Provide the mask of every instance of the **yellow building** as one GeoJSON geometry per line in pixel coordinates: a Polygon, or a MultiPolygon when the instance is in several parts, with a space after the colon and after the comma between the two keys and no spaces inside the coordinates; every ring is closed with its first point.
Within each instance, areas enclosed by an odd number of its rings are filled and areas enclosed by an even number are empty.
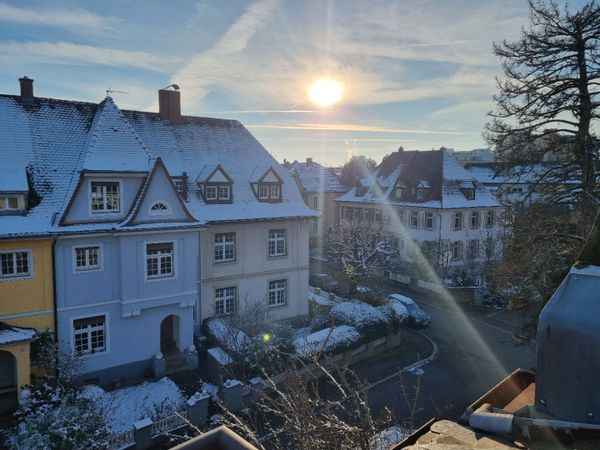
{"type": "Polygon", "coordinates": [[[10,409],[16,405],[18,395],[23,387],[31,383],[31,344],[36,336],[35,331],[55,331],[54,310],[52,243],[51,238],[35,239],[0,240],[0,412],[10,409]]]}

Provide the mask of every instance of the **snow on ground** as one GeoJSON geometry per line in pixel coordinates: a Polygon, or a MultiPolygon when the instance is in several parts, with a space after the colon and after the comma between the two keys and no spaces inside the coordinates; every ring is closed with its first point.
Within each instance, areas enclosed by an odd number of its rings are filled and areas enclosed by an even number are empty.
{"type": "Polygon", "coordinates": [[[382,323],[386,323],[389,321],[385,314],[380,310],[366,303],[353,301],[355,302],[344,302],[336,304],[329,312],[329,317],[337,323],[344,323],[360,329],[362,329],[382,323]]]}
{"type": "Polygon", "coordinates": [[[219,402],[218,392],[219,390],[218,386],[205,382],[203,382],[200,389],[200,392],[209,395],[213,401],[218,402],[219,402]]]}
{"type": "Polygon", "coordinates": [[[156,382],[147,382],[137,386],[129,387],[107,392],[98,386],[93,385],[87,386],[83,389],[82,397],[90,400],[101,414],[105,416],[109,428],[114,434],[132,429],[133,423],[147,417],[153,419],[163,418],[183,409],[185,401],[185,397],[175,383],[169,377],[165,377],[156,382]]]}
{"type": "Polygon", "coordinates": [[[398,443],[402,441],[406,436],[405,430],[399,426],[395,425],[387,428],[381,431],[374,436],[371,441],[371,448],[374,450],[389,450],[393,446],[398,443]]]}
{"type": "Polygon", "coordinates": [[[308,335],[309,336],[296,338],[294,342],[297,355],[304,357],[312,355],[323,351],[327,352],[332,350],[339,346],[346,346],[352,344],[360,339],[360,334],[354,327],[346,325],[342,325],[336,327],[324,329],[308,335]]]}

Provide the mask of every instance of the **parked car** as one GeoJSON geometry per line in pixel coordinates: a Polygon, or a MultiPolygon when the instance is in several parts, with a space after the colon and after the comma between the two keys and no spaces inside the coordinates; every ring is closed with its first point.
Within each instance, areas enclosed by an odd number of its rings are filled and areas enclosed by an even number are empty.
{"type": "Polygon", "coordinates": [[[314,273],[309,275],[309,283],[311,286],[320,288],[328,292],[334,292],[338,291],[339,287],[339,282],[335,278],[330,275],[326,274],[316,274],[314,273]]]}
{"type": "Polygon", "coordinates": [[[422,309],[410,298],[406,296],[399,294],[392,294],[387,297],[389,302],[398,302],[402,304],[406,309],[408,313],[408,324],[413,327],[418,328],[424,328],[430,325],[431,321],[430,315],[422,309]]]}

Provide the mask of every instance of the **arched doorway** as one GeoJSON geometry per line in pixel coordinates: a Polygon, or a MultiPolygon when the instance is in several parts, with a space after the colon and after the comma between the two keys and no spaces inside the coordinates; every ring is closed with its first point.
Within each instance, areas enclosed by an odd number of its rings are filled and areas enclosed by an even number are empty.
{"type": "Polygon", "coordinates": [[[13,411],[18,407],[17,394],[17,366],[15,356],[10,352],[0,350],[0,415],[13,411]]]}
{"type": "Polygon", "coordinates": [[[169,315],[162,320],[160,327],[160,348],[162,353],[166,355],[176,352],[179,346],[179,317],[176,315],[169,315]]]}

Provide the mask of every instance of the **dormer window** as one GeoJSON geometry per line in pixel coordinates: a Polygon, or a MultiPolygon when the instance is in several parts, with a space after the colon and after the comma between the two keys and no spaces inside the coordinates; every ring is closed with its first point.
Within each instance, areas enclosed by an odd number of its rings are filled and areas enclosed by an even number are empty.
{"type": "Polygon", "coordinates": [[[10,214],[18,213],[25,210],[25,204],[24,195],[20,194],[4,194],[0,193],[0,213],[10,214]]]}
{"type": "Polygon", "coordinates": [[[467,200],[474,200],[475,198],[475,189],[473,188],[467,188],[462,190],[464,195],[467,200]]]}
{"type": "Polygon", "coordinates": [[[225,171],[221,165],[215,166],[205,166],[202,172],[197,179],[197,183],[200,189],[199,193],[203,198],[206,203],[232,203],[233,198],[232,191],[233,180],[225,171]]]}
{"type": "Polygon", "coordinates": [[[424,200],[428,197],[430,190],[431,186],[429,182],[425,180],[421,180],[418,184],[415,191],[415,196],[417,200],[424,200]]]}
{"type": "Polygon", "coordinates": [[[427,194],[427,189],[423,188],[418,188],[416,191],[416,198],[420,200],[426,199],[425,198],[427,194]]]}
{"type": "Polygon", "coordinates": [[[120,183],[117,181],[93,181],[90,183],[91,197],[91,213],[116,213],[120,212],[120,183]]]}
{"type": "Polygon", "coordinates": [[[394,193],[395,198],[400,199],[401,199],[404,197],[405,193],[405,188],[401,187],[396,187],[394,193]]]}
{"type": "Polygon", "coordinates": [[[271,166],[258,178],[258,176],[255,180],[251,180],[251,184],[254,192],[258,200],[262,202],[280,202],[282,199],[282,187],[283,181],[279,175],[275,171],[271,166]]]}
{"type": "Polygon", "coordinates": [[[159,201],[160,202],[155,202],[150,208],[150,215],[161,215],[170,214],[171,210],[170,206],[165,202],[159,201]]]}
{"type": "Polygon", "coordinates": [[[187,184],[188,177],[186,172],[183,172],[181,176],[176,176],[172,177],[173,183],[177,192],[182,199],[187,201],[188,193],[188,182],[187,184]]]}

